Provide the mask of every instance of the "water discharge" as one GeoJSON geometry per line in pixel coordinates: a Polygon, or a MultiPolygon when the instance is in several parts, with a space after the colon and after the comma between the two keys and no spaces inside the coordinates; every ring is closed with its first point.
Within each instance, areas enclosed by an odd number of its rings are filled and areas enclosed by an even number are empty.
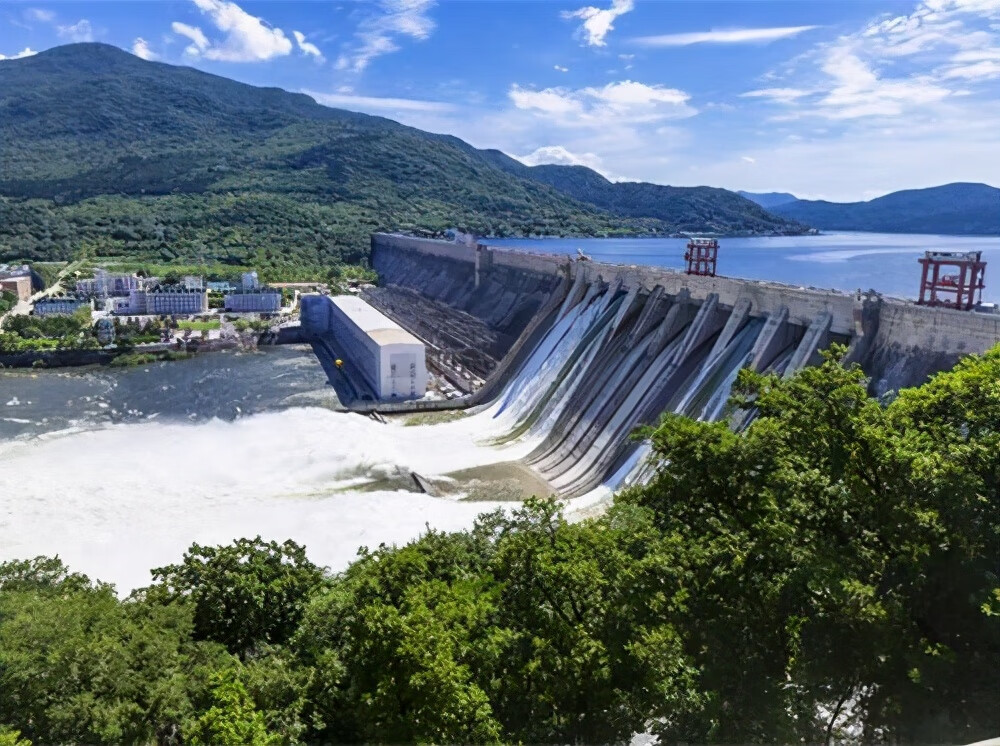
{"type": "MultiPolygon", "coordinates": [[[[451,497],[434,497],[415,491],[410,472],[445,483],[457,472],[493,473],[509,461],[529,466],[580,513],[606,501],[616,488],[650,478],[649,447],[628,438],[635,425],[652,422],[666,410],[709,421],[727,416],[725,405],[738,371],[750,361],[769,328],[765,322],[715,306],[595,284],[563,304],[494,401],[456,421],[411,427],[396,419],[386,424],[338,410],[315,359],[303,348],[245,356],[205,355],[190,361],[122,372],[1,374],[2,398],[11,401],[0,434],[0,559],[59,554],[73,568],[112,582],[123,592],[149,581],[149,568],[177,561],[191,542],[218,544],[246,535],[304,543],[312,559],[337,571],[355,557],[358,546],[406,542],[428,528],[458,530],[501,503],[465,501],[461,485],[451,497]]],[[[793,336],[769,349],[757,366],[781,372],[791,362],[799,337],[793,336]]],[[[475,494],[493,500],[499,493],[479,487],[475,494]]]]}

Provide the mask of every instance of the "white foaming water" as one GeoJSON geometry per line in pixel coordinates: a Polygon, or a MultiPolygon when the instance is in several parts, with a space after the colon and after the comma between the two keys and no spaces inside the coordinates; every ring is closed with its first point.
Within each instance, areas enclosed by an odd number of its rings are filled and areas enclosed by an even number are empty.
{"type": "Polygon", "coordinates": [[[358,546],[408,542],[430,527],[452,531],[470,526],[477,515],[495,508],[495,503],[466,503],[402,491],[354,492],[346,490],[401,468],[431,475],[511,458],[504,451],[475,444],[473,435],[480,424],[470,419],[428,427],[383,425],[361,416],[318,409],[300,408],[224,422],[217,420],[196,424],[153,422],[114,425],[95,430],[69,430],[34,439],[0,442],[0,560],[58,554],[72,569],[115,584],[122,593],[150,582],[150,568],[179,561],[191,543],[224,544],[240,537],[289,538],[306,545],[309,558],[334,570],[342,569],[355,557],[358,546]]]}

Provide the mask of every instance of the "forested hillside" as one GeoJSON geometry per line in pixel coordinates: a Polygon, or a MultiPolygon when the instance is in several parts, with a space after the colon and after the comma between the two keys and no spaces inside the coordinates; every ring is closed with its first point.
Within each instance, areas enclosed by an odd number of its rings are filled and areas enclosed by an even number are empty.
{"type": "Polygon", "coordinates": [[[782,192],[776,192],[754,193],[740,190],[736,193],[752,201],[766,209],[770,209],[779,205],[796,201],[797,199],[793,194],[782,192]]]}
{"type": "Polygon", "coordinates": [[[882,232],[969,235],[1000,235],[1000,189],[985,184],[955,183],[931,188],[899,191],[866,202],[840,203],[821,201],[798,200],[771,206],[773,212],[811,225],[819,229],[882,232]]]}
{"type": "Polygon", "coordinates": [[[997,454],[1000,447],[1000,351],[995,350],[900,396],[887,406],[867,395],[863,373],[831,361],[785,379],[742,371],[738,391],[760,414],[743,436],[717,424],[670,416],[650,435],[659,469],[651,483],[620,494],[601,518],[568,522],[550,500],[481,517],[473,531],[429,534],[406,546],[366,549],[344,573],[332,575],[311,563],[303,547],[248,539],[223,547],[194,546],[177,564],[154,570],[150,585],[122,602],[108,586],[71,573],[55,558],[0,564],[0,744],[125,743],[269,745],[300,743],[629,743],[634,733],[652,731],[665,743],[971,743],[1000,733],[1000,563],[997,454]]]}
{"type": "Polygon", "coordinates": [[[578,200],[594,205],[618,215],[660,219],[670,224],[673,232],[690,233],[752,234],[796,234],[805,232],[807,228],[799,223],[780,218],[768,212],[758,204],[734,192],[712,187],[676,187],[640,182],[613,183],[591,169],[581,166],[541,165],[529,167],[496,150],[482,151],[494,164],[510,173],[546,184],[578,200]]]}
{"type": "Polygon", "coordinates": [[[710,199],[701,206],[700,224],[688,214],[611,213],[612,207],[586,203],[537,180],[515,175],[456,138],[432,135],[385,119],[323,107],[304,95],[253,87],[191,69],[144,61],[112,46],[74,43],[22,59],[0,62],[0,258],[65,259],[80,253],[161,261],[213,259],[256,264],[277,273],[364,259],[372,230],[442,230],[455,225],[484,235],[559,234],[598,235],[670,233],[682,226],[736,233],[758,228],[710,199]]]}

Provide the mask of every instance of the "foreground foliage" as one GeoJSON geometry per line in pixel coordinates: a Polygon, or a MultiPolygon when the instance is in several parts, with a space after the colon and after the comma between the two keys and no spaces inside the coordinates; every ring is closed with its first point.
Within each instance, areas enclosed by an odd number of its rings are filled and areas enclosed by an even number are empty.
{"type": "Polygon", "coordinates": [[[627,742],[635,731],[656,731],[664,742],[971,742],[999,731],[1000,651],[1000,351],[991,351],[882,406],[867,395],[862,373],[831,361],[787,379],[743,373],[737,393],[759,416],[744,434],[671,416],[647,432],[659,463],[653,483],[624,492],[603,517],[569,524],[553,502],[530,501],[515,512],[483,515],[471,531],[448,534],[431,531],[406,547],[363,549],[348,570],[333,576],[312,565],[298,545],[245,540],[219,548],[193,546],[180,564],[154,570],[153,584],[120,602],[110,587],[69,572],[58,560],[39,559],[0,566],[0,735],[37,742],[284,743],[314,742],[565,743],[627,742]]]}

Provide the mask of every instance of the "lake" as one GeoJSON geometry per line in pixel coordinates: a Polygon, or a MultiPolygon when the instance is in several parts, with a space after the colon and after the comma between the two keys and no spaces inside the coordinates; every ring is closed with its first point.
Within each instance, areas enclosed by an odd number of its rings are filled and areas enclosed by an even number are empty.
{"type": "MultiPolygon", "coordinates": [[[[1000,272],[1000,237],[857,233],[843,232],[815,236],[731,238],[720,239],[718,275],[779,282],[794,285],[846,291],[874,289],[888,296],[915,299],[919,293],[920,267],[916,260],[927,250],[982,251],[984,259],[1000,272]]],[[[580,249],[596,261],[623,264],[641,264],[680,269],[684,266],[683,254],[687,240],[674,238],[580,239],[543,238],[539,239],[489,239],[489,245],[524,249],[539,253],[574,254],[580,249]]],[[[1000,280],[990,284],[991,273],[988,265],[983,301],[1000,303],[1000,280]]]]}

